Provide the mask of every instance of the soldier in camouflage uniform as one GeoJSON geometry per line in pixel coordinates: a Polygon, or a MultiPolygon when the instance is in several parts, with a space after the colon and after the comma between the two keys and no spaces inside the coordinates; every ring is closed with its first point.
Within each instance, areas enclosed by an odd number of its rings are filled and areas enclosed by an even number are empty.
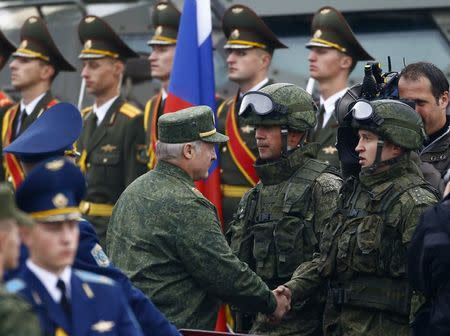
{"type": "Polygon", "coordinates": [[[27,216],[16,208],[12,191],[4,182],[0,186],[0,289],[0,335],[36,336],[41,335],[39,322],[30,305],[16,295],[8,292],[2,284],[3,271],[17,267],[19,260],[19,233],[17,224],[31,226],[33,223],[27,216]]]}
{"type": "MultiPolygon", "coordinates": [[[[316,107],[310,95],[302,89],[292,84],[272,84],[258,91],[252,91],[243,96],[240,113],[241,117],[251,125],[256,127],[255,134],[260,157],[254,165],[261,182],[243,196],[230,229],[232,250],[260,276],[270,288],[275,288],[289,279],[299,264],[312,259],[314,253],[318,251],[321,232],[336,208],[336,204],[342,179],[329,171],[328,165],[315,159],[319,146],[315,144],[304,144],[307,132],[316,125],[316,107]],[[277,105],[269,112],[261,110],[269,100],[277,105]]],[[[321,335],[321,321],[323,305],[319,300],[312,299],[305,304],[296,306],[285,316],[280,325],[270,324],[264,316],[258,316],[251,331],[256,334],[285,335],[321,335]]]]}
{"type": "Polygon", "coordinates": [[[148,295],[169,320],[179,328],[213,329],[221,300],[235,304],[244,310],[257,311],[277,317],[288,308],[287,298],[274,296],[265,283],[232,253],[222,233],[216,209],[194,186],[194,181],[208,177],[208,168],[216,157],[214,145],[229,139],[214,129],[214,120],[211,109],[206,106],[198,106],[163,115],[159,118],[158,127],[159,141],[156,148],[158,160],[155,168],[133,182],[123,193],[115,206],[108,231],[107,249],[112,261],[127,274],[135,285],[148,295]]]}
{"type": "Polygon", "coordinates": [[[101,244],[103,247],[107,228],[113,206],[127,185],[146,171],[145,136],[143,126],[143,114],[138,108],[125,101],[120,95],[120,84],[125,66],[125,59],[139,56],[126,45],[107,23],[95,16],[87,16],[80,21],[79,28],[79,35],[83,48],[79,56],[83,61],[82,76],[86,83],[87,91],[95,97],[95,104],[84,109],[84,126],[78,144],[78,149],[81,154],[79,165],[86,177],[88,187],[85,199],[80,205],[80,209],[88,221],[94,225],[101,244]]]}
{"type": "Polygon", "coordinates": [[[410,152],[420,147],[425,136],[420,116],[409,106],[399,101],[387,100],[371,101],[357,101],[351,112],[353,128],[358,129],[359,141],[356,149],[361,167],[359,179],[348,179],[342,188],[337,210],[330,221],[325,227],[320,246],[320,255],[298,267],[290,281],[277,290],[292,291],[292,302],[299,303],[315,295],[318,288],[327,283],[328,293],[323,322],[324,335],[409,335],[409,320],[411,296],[406,274],[407,248],[422,212],[437,200],[432,188],[425,182],[417,166],[411,161],[410,152]]]}

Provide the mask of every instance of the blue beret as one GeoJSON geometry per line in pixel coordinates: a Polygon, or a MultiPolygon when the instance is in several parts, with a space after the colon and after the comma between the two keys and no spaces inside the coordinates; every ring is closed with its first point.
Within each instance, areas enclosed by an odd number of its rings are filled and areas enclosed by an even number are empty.
{"type": "Polygon", "coordinates": [[[15,154],[22,162],[36,162],[44,160],[51,157],[62,156],[66,150],[71,150],[75,141],[79,137],[82,127],[82,119],[79,110],[73,105],[69,103],[58,103],[50,108],[45,112],[9,145],[3,149],[4,152],[15,154]]]}
{"type": "Polygon", "coordinates": [[[47,160],[40,163],[31,171],[17,190],[16,195],[17,206],[23,211],[29,214],[35,219],[39,221],[57,221],[75,219],[80,218],[79,204],[85,193],[86,187],[85,180],[79,168],[66,158],[60,157],[47,160]]]}

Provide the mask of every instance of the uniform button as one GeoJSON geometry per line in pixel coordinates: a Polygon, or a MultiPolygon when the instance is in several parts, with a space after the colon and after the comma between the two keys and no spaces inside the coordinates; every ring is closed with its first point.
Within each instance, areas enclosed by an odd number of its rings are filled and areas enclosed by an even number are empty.
{"type": "Polygon", "coordinates": [[[86,168],[88,168],[92,167],[91,166],[90,162],[89,164],[88,162],[86,166],[88,167],[86,168]]]}
{"type": "Polygon", "coordinates": [[[227,151],[227,147],[225,145],[222,149],[222,152],[226,152],[227,151]]]}
{"type": "Polygon", "coordinates": [[[105,163],[109,160],[107,158],[103,158],[103,163],[105,163]]]}

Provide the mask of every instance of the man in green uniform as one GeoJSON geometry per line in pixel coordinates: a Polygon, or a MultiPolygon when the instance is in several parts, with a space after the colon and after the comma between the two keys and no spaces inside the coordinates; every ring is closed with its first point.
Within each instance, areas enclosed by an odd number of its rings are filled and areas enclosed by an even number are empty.
{"type": "Polygon", "coordinates": [[[288,48],[282,44],[266,24],[248,7],[241,5],[234,5],[225,12],[222,25],[227,41],[224,47],[227,53],[228,75],[229,79],[239,85],[239,90],[235,96],[229,98],[219,105],[217,113],[218,117],[218,130],[228,135],[231,141],[220,145],[220,165],[222,194],[223,200],[222,206],[225,224],[230,222],[242,196],[259,181],[253,165],[257,155],[257,151],[253,128],[239,118],[238,113],[242,97],[246,92],[257,90],[274,82],[268,79],[268,73],[275,48],[288,48]]]}
{"type": "Polygon", "coordinates": [[[84,127],[78,143],[78,150],[81,154],[79,165],[86,177],[88,187],[85,199],[80,205],[80,209],[85,216],[94,226],[100,241],[103,246],[109,219],[111,215],[113,206],[124,189],[137,177],[146,171],[146,161],[143,121],[143,114],[138,108],[123,100],[120,96],[120,85],[127,58],[137,57],[136,53],[127,46],[106,22],[95,16],[87,16],[80,21],[79,28],[79,34],[83,47],[79,58],[83,60],[82,76],[86,84],[86,89],[95,99],[94,105],[84,109],[84,127]]]}
{"type": "Polygon", "coordinates": [[[265,283],[232,253],[222,233],[216,209],[194,186],[194,181],[208,177],[209,166],[216,159],[215,144],[227,141],[227,137],[216,131],[212,111],[208,106],[198,106],[160,116],[158,123],[157,165],[130,185],[123,193],[115,206],[108,231],[107,249],[113,263],[127,274],[135,285],[151,298],[155,304],[177,328],[213,329],[221,301],[235,304],[245,310],[263,312],[277,318],[289,309],[289,302],[285,297],[273,295],[265,283]]]}
{"type": "Polygon", "coordinates": [[[369,60],[374,60],[359,43],[347,22],[340,12],[330,6],[320,8],[314,16],[311,29],[313,36],[306,46],[310,51],[308,59],[310,76],[319,83],[320,101],[320,107],[318,113],[318,125],[310,134],[309,141],[320,143],[321,147],[318,155],[318,159],[328,162],[338,169],[340,165],[335,145],[338,125],[334,115],[335,103],[348,90],[348,79],[351,72],[355,67],[358,61],[369,60]]]}
{"type": "Polygon", "coordinates": [[[2,284],[2,280],[4,270],[13,269],[17,267],[19,260],[19,248],[20,244],[19,231],[17,224],[27,226],[33,225],[33,222],[26,215],[16,208],[12,191],[4,182],[0,186],[0,284],[0,335],[36,336],[41,335],[39,322],[37,317],[33,312],[31,306],[14,294],[9,294],[2,284]]]}
{"type": "MultiPolygon", "coordinates": [[[[14,105],[4,114],[2,126],[2,146],[6,147],[22,132],[38,118],[47,109],[57,103],[50,90],[52,82],[60,71],[75,71],[74,67],[66,60],[55,45],[44,21],[38,17],[32,16],[26,20],[21,29],[21,43],[12,55],[14,59],[9,65],[11,72],[11,85],[21,93],[21,102],[14,105]]],[[[5,154],[4,159],[4,165],[6,173],[6,177],[16,188],[22,182],[24,175],[19,162],[13,154],[5,154]]]]}
{"type": "MultiPolygon", "coordinates": [[[[339,177],[329,171],[328,165],[315,159],[318,149],[317,144],[305,144],[306,133],[316,125],[316,107],[310,95],[302,89],[292,84],[271,84],[258,91],[251,91],[244,95],[239,113],[243,119],[255,128],[255,134],[259,155],[255,165],[260,181],[255,187],[245,194],[240,203],[234,220],[231,225],[231,247],[240,259],[248,264],[266,283],[270,288],[275,288],[289,279],[298,265],[313,258],[313,253],[318,252],[320,237],[324,227],[329,221],[335,209],[342,181],[339,177]]],[[[273,335],[321,335],[322,304],[319,296],[300,306],[294,306],[279,325],[270,324],[264,316],[258,316],[252,327],[252,332],[256,334],[273,335]]]]}
{"type": "Polygon", "coordinates": [[[159,116],[163,114],[165,102],[167,96],[169,81],[176,47],[178,28],[181,14],[178,10],[171,2],[165,1],[159,1],[153,8],[152,22],[154,29],[154,34],[147,43],[152,49],[149,59],[152,78],[160,80],[162,85],[160,92],[149,99],[145,105],[144,116],[144,126],[146,134],[146,143],[149,161],[148,162],[148,168],[153,169],[156,163],[155,149],[157,140],[157,121],[159,116]]]}
{"type": "Polygon", "coordinates": [[[421,147],[425,135],[421,118],[411,107],[399,101],[381,100],[371,102],[358,100],[350,112],[353,128],[357,129],[359,140],[356,150],[361,168],[359,179],[348,179],[342,188],[337,210],[331,220],[325,227],[320,246],[320,255],[298,267],[290,281],[277,289],[281,292],[292,292],[292,301],[298,304],[315,295],[318,288],[327,283],[328,293],[323,320],[324,335],[409,335],[409,316],[411,308],[411,292],[408,285],[406,270],[407,248],[422,212],[437,201],[434,190],[423,178],[419,169],[410,158],[411,152],[421,147]]]}

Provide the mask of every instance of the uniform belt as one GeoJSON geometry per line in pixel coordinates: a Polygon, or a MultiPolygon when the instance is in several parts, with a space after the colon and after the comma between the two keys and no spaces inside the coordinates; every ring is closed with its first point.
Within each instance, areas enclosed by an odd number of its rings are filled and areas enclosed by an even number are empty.
{"type": "Polygon", "coordinates": [[[112,215],[113,205],[109,204],[98,203],[94,203],[85,201],[81,201],[79,208],[82,213],[83,214],[93,216],[109,217],[112,215]]]}
{"type": "Polygon", "coordinates": [[[236,198],[242,198],[242,196],[252,187],[248,186],[247,186],[227,185],[224,184],[221,186],[222,190],[223,196],[227,197],[236,198]]]}

